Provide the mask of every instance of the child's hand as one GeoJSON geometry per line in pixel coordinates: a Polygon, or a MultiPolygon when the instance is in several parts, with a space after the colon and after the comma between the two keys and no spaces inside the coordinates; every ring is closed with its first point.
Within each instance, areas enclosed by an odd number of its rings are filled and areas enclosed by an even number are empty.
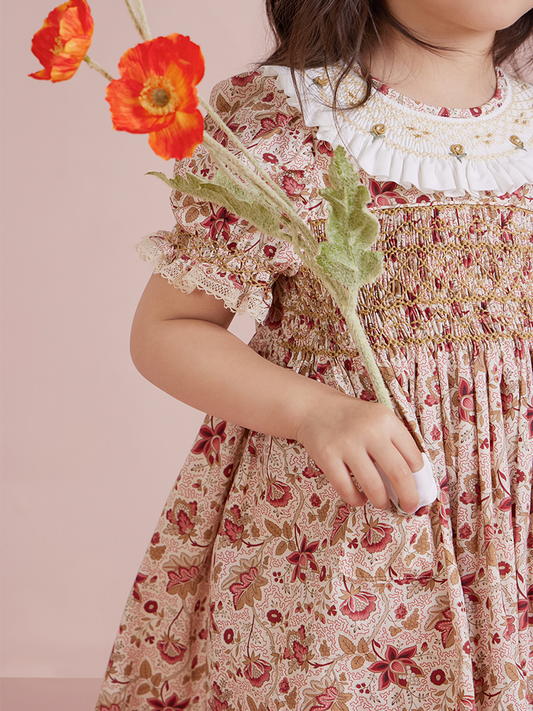
{"type": "Polygon", "coordinates": [[[378,463],[390,480],[399,497],[403,510],[408,513],[416,511],[418,504],[418,495],[412,472],[420,470],[423,465],[422,456],[414,440],[402,422],[386,407],[378,403],[364,401],[333,391],[324,396],[320,406],[313,409],[300,424],[297,438],[303,445],[343,500],[353,506],[363,506],[368,499],[377,508],[385,509],[389,507],[389,495],[373,462],[378,463]]]}

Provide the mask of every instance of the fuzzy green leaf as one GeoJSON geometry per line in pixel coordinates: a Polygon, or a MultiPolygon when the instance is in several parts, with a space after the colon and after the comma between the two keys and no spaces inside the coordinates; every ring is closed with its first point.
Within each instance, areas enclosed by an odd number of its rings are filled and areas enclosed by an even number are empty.
{"type": "Polygon", "coordinates": [[[260,231],[277,238],[288,241],[288,234],[279,227],[282,219],[280,212],[256,200],[242,188],[225,177],[218,174],[215,180],[205,179],[191,174],[169,178],[164,173],[158,172],[150,172],[149,175],[153,175],[159,178],[174,189],[197,198],[220,205],[257,227],[260,231]]]}
{"type": "Polygon", "coordinates": [[[340,146],[335,149],[334,157],[331,161],[329,175],[331,186],[320,191],[323,198],[327,201],[329,216],[326,228],[327,242],[322,242],[320,254],[317,261],[327,274],[341,283],[355,296],[360,287],[374,280],[382,272],[382,254],[369,250],[379,234],[379,224],[377,218],[370,213],[366,206],[370,199],[368,189],[360,183],[358,176],[346,156],[345,149],[340,146]]]}

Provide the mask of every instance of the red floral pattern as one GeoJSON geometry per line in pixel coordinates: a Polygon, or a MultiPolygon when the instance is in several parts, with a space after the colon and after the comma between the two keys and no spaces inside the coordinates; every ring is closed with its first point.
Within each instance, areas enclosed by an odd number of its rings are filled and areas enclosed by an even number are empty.
{"type": "MultiPolygon", "coordinates": [[[[376,283],[361,290],[359,312],[398,413],[428,454],[441,489],[438,501],[409,517],[367,506],[354,510],[342,501],[299,443],[271,437],[208,416],[166,505],[130,595],[97,710],[148,711],[186,704],[198,711],[388,711],[394,707],[435,711],[527,711],[533,702],[533,591],[531,511],[533,448],[533,268],[533,192],[530,185],[505,197],[451,198],[375,180],[361,173],[373,196],[370,208],[380,219],[384,272],[376,283]]],[[[360,398],[374,398],[359,356],[326,292],[301,266],[290,246],[254,232],[249,225],[208,204],[174,194],[177,231],[153,235],[149,240],[178,286],[196,284],[261,319],[250,346],[264,358],[360,398]]],[[[314,226],[326,217],[321,193],[331,154],[270,80],[254,73],[221,84],[212,100],[280,186],[288,185],[295,208],[314,226]]],[[[178,169],[210,175],[213,167],[202,148],[178,169]]]]}

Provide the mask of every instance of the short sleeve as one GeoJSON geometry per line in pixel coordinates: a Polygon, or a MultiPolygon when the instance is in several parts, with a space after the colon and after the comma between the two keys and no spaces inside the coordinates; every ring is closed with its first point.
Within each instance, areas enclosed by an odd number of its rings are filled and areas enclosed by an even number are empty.
{"type": "MultiPolygon", "coordinates": [[[[198,288],[224,301],[226,307],[237,313],[248,313],[259,322],[265,319],[272,302],[272,286],[279,275],[294,276],[301,264],[290,243],[262,234],[253,226],[220,206],[174,191],[170,199],[177,226],[171,231],[160,231],[148,236],[137,247],[142,258],[150,262],[154,272],[160,274],[182,291],[189,293],[198,288]]],[[[287,105],[285,95],[277,89],[273,79],[254,72],[224,81],[215,87],[210,101],[223,119],[262,163],[276,181],[287,193],[297,209],[307,221],[312,218],[309,213],[310,204],[318,198],[318,187],[313,172],[315,164],[314,153],[304,141],[310,129],[295,130],[299,112],[287,105]]],[[[204,146],[199,146],[192,157],[176,163],[175,174],[190,173],[212,178],[216,169],[204,146]]],[[[226,137],[207,119],[206,128],[216,139],[225,144],[226,137]]]]}

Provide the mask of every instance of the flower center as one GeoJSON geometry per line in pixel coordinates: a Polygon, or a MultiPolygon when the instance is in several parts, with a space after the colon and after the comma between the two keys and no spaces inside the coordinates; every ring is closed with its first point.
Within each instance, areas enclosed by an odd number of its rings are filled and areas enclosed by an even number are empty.
{"type": "Polygon", "coordinates": [[[56,36],[54,45],[51,51],[56,56],[62,52],[63,52],[65,46],[63,41],[60,36],[56,36]]]}
{"type": "Polygon", "coordinates": [[[154,104],[159,107],[163,107],[167,105],[170,99],[170,95],[164,88],[158,88],[153,90],[151,95],[151,99],[154,104]]]}
{"type": "Polygon", "coordinates": [[[139,96],[140,103],[145,110],[154,115],[165,115],[176,111],[179,104],[179,97],[176,92],[170,81],[163,77],[152,77],[147,80],[139,96]]]}

